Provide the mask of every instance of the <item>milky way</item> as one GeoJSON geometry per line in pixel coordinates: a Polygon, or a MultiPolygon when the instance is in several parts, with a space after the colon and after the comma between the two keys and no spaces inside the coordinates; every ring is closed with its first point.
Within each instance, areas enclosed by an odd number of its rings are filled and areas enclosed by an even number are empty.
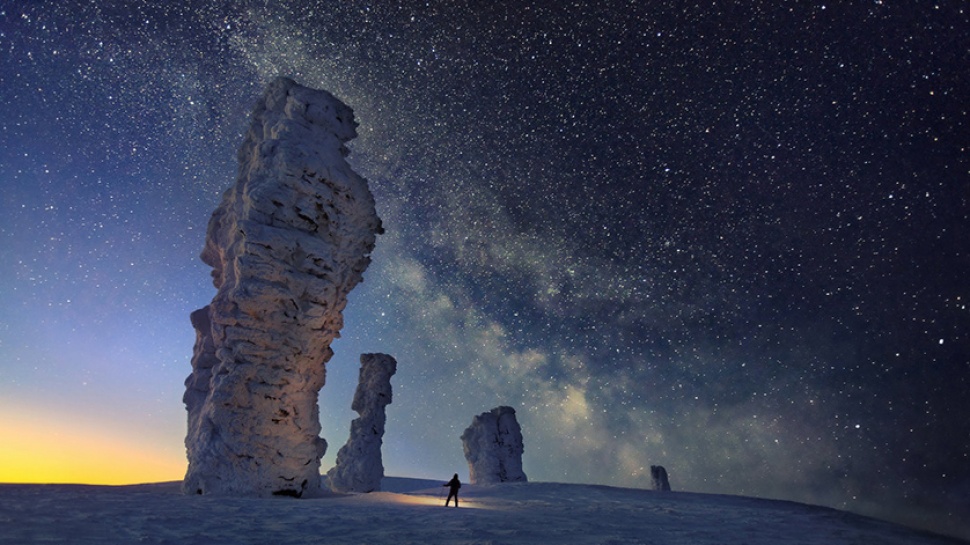
{"type": "Polygon", "coordinates": [[[212,298],[208,274],[198,257],[209,213],[235,176],[235,153],[252,104],[266,83],[280,74],[334,93],[355,110],[361,135],[351,145],[351,164],[370,180],[386,229],[362,284],[352,295],[321,399],[324,435],[334,445],[346,438],[360,352],[386,352],[399,361],[383,450],[388,473],[445,478],[465,468],[459,436],[474,415],[503,404],[516,407],[525,439],[524,469],[531,479],[650,487],[650,464],[665,465],[675,490],[767,496],[828,505],[967,536],[965,514],[970,508],[970,434],[964,393],[970,388],[970,295],[965,275],[970,265],[970,132],[968,126],[970,18],[962,2],[856,2],[851,5],[691,2],[473,3],[256,2],[149,3],[94,1],[8,3],[0,7],[0,207],[0,351],[0,415],[41,406],[101,421],[180,457],[185,415],[179,401],[193,341],[187,314],[212,298]]]}

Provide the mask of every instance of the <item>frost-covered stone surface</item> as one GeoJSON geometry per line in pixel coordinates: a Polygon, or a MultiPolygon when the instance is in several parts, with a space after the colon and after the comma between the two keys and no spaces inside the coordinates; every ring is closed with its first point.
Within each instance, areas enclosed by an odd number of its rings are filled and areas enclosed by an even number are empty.
{"type": "Polygon", "coordinates": [[[526,482],[527,478],[522,468],[522,455],[524,451],[522,432],[513,408],[506,406],[500,406],[488,412],[475,416],[471,424],[461,435],[465,457],[469,464],[470,482],[474,484],[485,484],[507,482],[526,482]]]}
{"type": "Polygon", "coordinates": [[[385,407],[392,402],[392,391],[390,379],[396,373],[397,363],[393,357],[385,354],[362,354],[360,358],[361,365],[358,384],[351,408],[361,416],[352,421],[349,440],[338,452],[335,465],[328,473],[331,490],[339,492],[366,492],[379,491],[384,474],[381,449],[386,420],[385,407]]]}
{"type": "Polygon", "coordinates": [[[182,489],[187,493],[260,496],[275,495],[311,496],[320,489],[319,464],[328,444],[320,437],[318,393],[325,381],[325,364],[333,354],[329,346],[340,331],[347,293],[360,282],[381,225],[367,181],[352,171],[346,161],[345,143],[356,136],[352,110],[328,93],[300,86],[284,77],[271,83],[253,111],[251,125],[239,152],[239,172],[236,184],[225,192],[210,220],[202,260],[211,267],[217,293],[209,305],[191,314],[197,337],[184,399],[188,413],[187,453],[189,465],[182,489]]]}
{"type": "Polygon", "coordinates": [[[671,490],[666,469],[662,466],[652,465],[650,467],[651,472],[652,488],[653,490],[662,491],[669,491],[671,490]]]}

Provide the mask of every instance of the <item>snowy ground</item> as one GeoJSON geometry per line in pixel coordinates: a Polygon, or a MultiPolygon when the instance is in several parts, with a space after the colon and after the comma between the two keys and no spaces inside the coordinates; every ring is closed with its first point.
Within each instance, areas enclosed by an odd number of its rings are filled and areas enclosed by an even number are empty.
{"type": "Polygon", "coordinates": [[[247,499],[180,495],[178,482],[118,487],[71,485],[0,485],[0,544],[58,543],[83,544],[348,544],[672,544],[938,544],[965,543],[826,508],[779,501],[673,492],[667,493],[600,486],[547,483],[530,483],[463,487],[461,508],[444,508],[440,482],[387,477],[383,492],[299,500],[289,498],[247,499]]]}

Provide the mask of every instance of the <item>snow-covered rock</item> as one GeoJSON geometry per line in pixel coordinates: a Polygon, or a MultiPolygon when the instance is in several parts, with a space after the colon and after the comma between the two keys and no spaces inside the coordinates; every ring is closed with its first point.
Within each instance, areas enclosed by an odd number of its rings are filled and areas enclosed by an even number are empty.
{"type": "Polygon", "coordinates": [[[335,465],[328,473],[331,490],[339,492],[366,492],[379,491],[384,474],[381,449],[386,419],[385,407],[392,402],[391,377],[396,373],[397,363],[393,356],[379,354],[362,354],[360,358],[361,365],[358,384],[351,408],[360,415],[351,424],[350,436],[347,442],[338,452],[335,465]]]}
{"type": "Polygon", "coordinates": [[[325,364],[333,354],[329,346],[340,332],[347,293],[361,281],[381,226],[367,181],[352,171],[346,160],[345,142],[357,136],[352,110],[328,93],[303,87],[282,77],[271,83],[253,111],[251,125],[239,152],[239,172],[236,184],[227,190],[210,220],[202,260],[213,268],[212,276],[217,292],[209,305],[191,314],[197,337],[184,399],[188,413],[187,453],[189,464],[183,487],[186,493],[260,496],[275,495],[312,496],[320,487],[319,464],[328,444],[320,437],[318,393],[325,382],[325,364]]]}
{"type": "Polygon", "coordinates": [[[650,468],[651,473],[652,489],[659,491],[669,491],[671,490],[666,469],[662,466],[656,465],[651,465],[650,468]]]}
{"type": "Polygon", "coordinates": [[[469,464],[470,482],[474,484],[485,484],[507,482],[524,482],[528,480],[522,468],[522,456],[524,449],[522,432],[513,408],[506,406],[500,406],[488,412],[475,416],[471,424],[461,435],[465,457],[469,464]]]}

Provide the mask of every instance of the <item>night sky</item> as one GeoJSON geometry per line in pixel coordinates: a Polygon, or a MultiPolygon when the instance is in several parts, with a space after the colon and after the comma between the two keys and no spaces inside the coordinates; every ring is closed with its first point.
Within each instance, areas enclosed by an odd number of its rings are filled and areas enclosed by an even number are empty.
{"type": "Polygon", "coordinates": [[[441,478],[468,475],[459,437],[474,415],[504,404],[516,407],[525,439],[524,469],[531,480],[650,487],[649,465],[665,465],[675,490],[752,495],[821,504],[970,537],[970,308],[970,6],[963,2],[585,2],[214,2],[38,1],[0,2],[0,472],[0,481],[137,481],[180,479],[185,467],[183,389],[195,336],[187,316],[214,296],[208,269],[199,259],[209,215],[236,175],[236,154],[251,109],[267,83],[280,74],[333,93],[355,110],[360,136],[350,144],[352,166],[369,180],[385,227],[362,284],[352,293],[321,399],[326,470],[347,438],[360,352],[389,352],[399,361],[383,450],[386,474],[441,478]],[[115,478],[98,461],[114,470],[129,462],[132,472],[115,478]]]}

